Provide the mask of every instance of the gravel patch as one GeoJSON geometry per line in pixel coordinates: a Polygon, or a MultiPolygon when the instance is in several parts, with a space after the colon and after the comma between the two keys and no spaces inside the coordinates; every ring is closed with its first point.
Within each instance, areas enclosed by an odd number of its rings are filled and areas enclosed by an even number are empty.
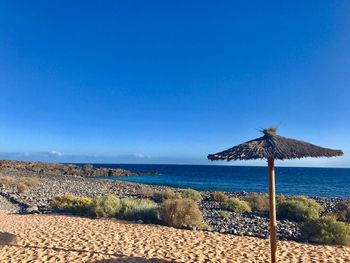
{"type": "Polygon", "coordinates": [[[5,197],[1,195],[0,196],[0,211],[7,213],[19,213],[21,211],[21,207],[18,205],[10,201],[5,197]]]}

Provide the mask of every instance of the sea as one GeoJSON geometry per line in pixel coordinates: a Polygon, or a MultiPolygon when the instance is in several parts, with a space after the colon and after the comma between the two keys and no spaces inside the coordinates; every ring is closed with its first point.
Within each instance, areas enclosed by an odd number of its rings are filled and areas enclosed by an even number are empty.
{"type": "MultiPolygon", "coordinates": [[[[157,174],[151,175],[120,177],[108,177],[108,179],[154,185],[169,186],[179,188],[191,188],[199,190],[215,190],[237,192],[254,192],[267,193],[268,187],[267,167],[245,166],[203,165],[181,165],[127,164],[94,164],[95,167],[122,168],[137,172],[156,172],[157,174]]],[[[278,194],[295,195],[303,195],[325,197],[350,197],[350,168],[316,168],[294,167],[275,167],[276,185],[276,191],[278,194]]]]}

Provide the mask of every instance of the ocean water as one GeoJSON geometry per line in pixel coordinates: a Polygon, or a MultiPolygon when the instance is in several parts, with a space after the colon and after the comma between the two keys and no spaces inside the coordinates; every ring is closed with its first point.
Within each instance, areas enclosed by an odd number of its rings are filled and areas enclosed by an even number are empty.
{"type": "MultiPolygon", "coordinates": [[[[267,167],[237,166],[195,165],[180,165],[114,164],[95,164],[96,167],[122,168],[137,172],[148,172],[152,171],[161,173],[157,175],[134,176],[128,177],[109,177],[109,179],[155,185],[161,185],[184,188],[191,188],[199,190],[210,190],[258,192],[268,192],[267,175],[267,167]]],[[[332,197],[350,197],[350,168],[314,168],[292,167],[276,167],[276,193],[291,195],[302,195],[332,197]]]]}

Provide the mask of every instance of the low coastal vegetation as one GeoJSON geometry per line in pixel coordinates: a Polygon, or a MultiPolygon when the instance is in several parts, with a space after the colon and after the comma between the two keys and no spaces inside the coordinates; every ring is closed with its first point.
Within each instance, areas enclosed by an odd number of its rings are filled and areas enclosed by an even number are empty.
{"type": "Polygon", "coordinates": [[[52,208],[62,211],[70,213],[76,215],[91,215],[92,209],[92,205],[94,201],[92,198],[84,197],[78,197],[74,195],[70,194],[64,194],[66,195],[55,197],[54,197],[51,204],[52,208]]]}
{"type": "Polygon", "coordinates": [[[247,203],[248,202],[252,210],[252,211],[256,211],[265,212],[269,211],[269,200],[268,195],[264,194],[259,194],[251,193],[253,194],[249,194],[245,199],[247,203]]]}
{"type": "Polygon", "coordinates": [[[153,198],[156,202],[160,203],[168,199],[179,199],[181,198],[181,194],[171,189],[166,189],[168,188],[160,190],[154,192],[153,198]]]}
{"type": "Polygon", "coordinates": [[[225,202],[227,201],[229,197],[223,192],[219,191],[213,191],[211,194],[212,201],[213,200],[219,202],[225,202]]]}
{"type": "Polygon", "coordinates": [[[225,202],[222,204],[222,209],[233,212],[239,213],[250,212],[251,210],[251,208],[248,202],[241,200],[237,198],[231,197],[233,198],[230,198],[225,202]]]}
{"type": "Polygon", "coordinates": [[[119,198],[118,199],[115,195],[109,194],[107,195],[98,197],[93,199],[91,203],[91,207],[87,206],[86,208],[88,213],[89,212],[97,217],[113,217],[117,216],[122,208],[122,204],[119,198]]]}
{"type": "Polygon", "coordinates": [[[39,184],[41,180],[37,177],[23,177],[25,176],[18,177],[8,176],[2,175],[0,172],[0,186],[7,188],[13,188],[19,193],[23,193],[27,192],[30,188],[35,186],[39,184]]]}
{"type": "Polygon", "coordinates": [[[337,208],[335,214],[336,212],[336,218],[341,221],[343,221],[349,223],[350,223],[350,200],[346,200],[348,201],[345,201],[338,203],[337,208]]]}
{"type": "Polygon", "coordinates": [[[303,196],[295,196],[297,197],[292,197],[284,201],[278,203],[277,208],[277,214],[279,218],[299,222],[304,222],[308,220],[315,219],[319,218],[320,213],[324,211],[324,208],[314,200],[310,198],[303,196]]]}
{"type": "Polygon", "coordinates": [[[159,203],[169,199],[176,199],[187,198],[199,203],[203,200],[201,193],[193,189],[185,189],[179,192],[177,192],[173,190],[168,188],[156,191],[151,192],[150,190],[145,188],[141,188],[139,192],[140,195],[146,197],[151,198],[155,201],[159,203]]]}
{"type": "MultiPolygon", "coordinates": [[[[350,225],[348,225],[350,213],[350,200],[338,203],[336,212],[329,216],[320,217],[322,212],[324,212],[324,208],[313,199],[303,196],[296,196],[292,197],[278,196],[277,198],[278,209],[277,214],[279,218],[301,223],[301,239],[321,244],[334,245],[350,245],[350,225]]],[[[236,198],[221,198],[223,194],[216,192],[212,192],[211,198],[216,201],[221,202],[221,210],[217,211],[221,217],[227,219],[231,217],[232,212],[241,213],[253,211],[268,212],[269,208],[269,202],[268,195],[251,193],[247,195],[243,200],[236,198]]]]}
{"type": "Polygon", "coordinates": [[[167,225],[179,228],[188,227],[199,227],[203,222],[203,217],[201,212],[199,209],[198,204],[194,201],[190,199],[186,198],[182,198],[180,199],[169,199],[164,201],[160,206],[160,216],[167,225]]]}
{"type": "Polygon", "coordinates": [[[192,200],[198,203],[200,203],[203,199],[203,198],[200,193],[200,192],[197,191],[192,189],[186,189],[182,191],[181,194],[183,198],[187,198],[192,200]]]}
{"type": "Polygon", "coordinates": [[[337,222],[334,218],[330,217],[323,217],[321,218],[308,220],[302,227],[301,232],[303,238],[311,241],[316,243],[330,245],[350,245],[350,225],[342,222],[337,222]]]}
{"type": "Polygon", "coordinates": [[[149,199],[125,199],[121,200],[117,197],[111,194],[94,198],[82,197],[75,196],[71,194],[66,194],[60,197],[56,197],[52,200],[51,207],[60,211],[76,215],[99,217],[115,217],[121,219],[135,221],[142,220],[142,222],[151,223],[157,223],[161,221],[167,225],[180,228],[189,227],[199,227],[203,226],[203,217],[197,202],[189,198],[184,198],[176,194],[177,198],[166,198],[160,205],[149,199]]]}
{"type": "Polygon", "coordinates": [[[53,199],[51,204],[52,208],[58,210],[76,215],[99,217],[115,217],[127,220],[142,220],[145,222],[157,222],[157,205],[152,201],[148,199],[125,199],[121,200],[114,195],[110,194],[93,198],[75,196],[71,194],[66,194],[61,197],[56,197],[53,199]]]}
{"type": "Polygon", "coordinates": [[[123,201],[122,199],[122,204],[121,213],[116,217],[118,217],[125,220],[142,220],[143,222],[150,223],[155,223],[159,221],[158,217],[157,204],[152,201],[148,199],[124,199],[123,201]]]}
{"type": "Polygon", "coordinates": [[[142,186],[141,188],[140,186],[139,192],[138,190],[140,196],[144,198],[152,198],[154,196],[155,192],[155,191],[152,187],[146,186],[142,186]]]}
{"type": "MultiPolygon", "coordinates": [[[[10,207],[4,207],[10,211],[22,211],[28,213],[41,213],[50,210],[49,204],[51,199],[54,209],[70,214],[100,218],[117,218],[127,220],[176,226],[190,229],[203,227],[204,222],[208,224],[208,230],[210,231],[268,238],[268,211],[269,206],[268,195],[253,193],[241,193],[197,191],[190,189],[185,190],[125,183],[108,180],[95,180],[87,177],[75,176],[71,177],[69,170],[65,176],[55,174],[55,170],[50,169],[46,170],[46,166],[26,166],[19,172],[14,172],[10,167],[0,170],[0,187],[2,191],[1,195],[12,203],[10,207]],[[241,209],[241,201],[248,203],[251,209],[241,209]],[[175,223],[167,219],[167,213],[176,217],[175,223]],[[168,200],[168,209],[161,213],[162,206],[168,200]],[[233,196],[240,200],[233,202],[228,199],[233,196]],[[76,194],[74,195],[63,195],[67,192],[76,194]],[[176,201],[185,199],[191,201],[176,201]]],[[[316,198],[282,196],[276,196],[277,206],[278,230],[281,239],[295,240],[328,244],[347,244],[348,236],[341,233],[347,233],[350,221],[350,198],[316,198]]],[[[92,169],[91,165],[86,165],[81,168],[87,173],[92,169]]]]}
{"type": "Polygon", "coordinates": [[[232,212],[224,210],[219,210],[218,213],[220,216],[227,219],[228,218],[231,216],[232,212]]]}
{"type": "Polygon", "coordinates": [[[302,223],[301,234],[302,239],[321,244],[332,245],[350,245],[350,225],[346,223],[337,221],[338,220],[347,221],[347,217],[349,209],[349,201],[339,203],[337,212],[321,217],[321,213],[324,212],[324,208],[313,199],[303,196],[295,196],[278,203],[277,210],[277,214],[280,218],[302,223]]]}
{"type": "MultiPolygon", "coordinates": [[[[159,223],[178,228],[205,229],[206,227],[201,209],[199,207],[199,203],[204,199],[200,192],[191,189],[187,189],[180,191],[175,191],[171,189],[154,190],[154,188],[148,187],[141,187],[139,190],[139,195],[144,198],[138,199],[120,199],[116,196],[111,194],[92,198],[84,197],[80,197],[68,194],[59,197],[55,197],[52,201],[52,208],[75,215],[98,217],[109,217],[148,223],[159,223]]],[[[343,245],[350,245],[350,237],[349,214],[350,201],[338,202],[336,211],[331,216],[324,212],[324,208],[317,202],[313,199],[303,196],[288,197],[282,196],[277,196],[277,218],[296,222],[300,225],[300,239],[322,244],[343,245]]],[[[224,220],[230,220],[234,218],[234,213],[261,212],[267,213],[269,206],[268,196],[263,194],[249,194],[241,197],[241,199],[233,197],[229,198],[225,193],[217,191],[210,193],[211,200],[219,202],[219,209],[216,214],[224,220]]]]}

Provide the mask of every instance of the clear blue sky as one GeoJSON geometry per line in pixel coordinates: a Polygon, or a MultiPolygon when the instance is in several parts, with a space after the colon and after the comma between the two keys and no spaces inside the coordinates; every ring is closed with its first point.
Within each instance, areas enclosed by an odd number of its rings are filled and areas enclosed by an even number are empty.
{"type": "Polygon", "coordinates": [[[206,155],[259,136],[257,129],[277,125],[281,134],[327,147],[344,149],[345,156],[341,158],[284,162],[283,165],[350,166],[350,3],[346,1],[90,1],[11,1],[0,2],[0,157],[7,158],[70,161],[83,161],[153,163],[207,163],[206,155]]]}

